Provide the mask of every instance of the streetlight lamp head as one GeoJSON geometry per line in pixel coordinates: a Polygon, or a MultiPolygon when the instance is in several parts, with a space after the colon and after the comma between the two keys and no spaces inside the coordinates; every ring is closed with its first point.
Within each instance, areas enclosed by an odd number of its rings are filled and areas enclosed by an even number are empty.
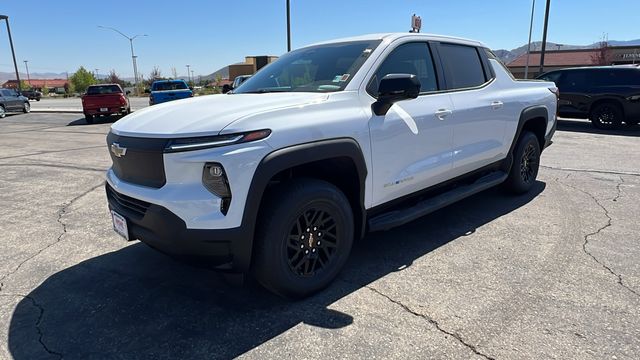
{"type": "Polygon", "coordinates": [[[0,15],[0,19],[2,19],[7,20],[8,18],[8,16],[6,15],[0,15]]]}

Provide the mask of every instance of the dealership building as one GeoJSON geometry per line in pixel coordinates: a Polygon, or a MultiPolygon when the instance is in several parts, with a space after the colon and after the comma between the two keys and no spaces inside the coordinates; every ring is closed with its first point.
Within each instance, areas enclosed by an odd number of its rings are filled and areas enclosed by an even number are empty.
{"type": "MultiPolygon", "coordinates": [[[[597,59],[601,56],[602,49],[581,49],[577,50],[557,50],[545,52],[544,67],[544,72],[565,68],[572,67],[599,66],[603,64],[597,59]]],[[[640,46],[623,46],[619,47],[609,47],[606,51],[607,65],[640,64],[640,46]]],[[[524,78],[525,68],[527,60],[527,54],[525,53],[507,64],[508,67],[516,78],[524,78]]],[[[531,51],[529,58],[529,65],[528,78],[536,77],[539,73],[540,59],[541,55],[540,51],[531,51]]]]}

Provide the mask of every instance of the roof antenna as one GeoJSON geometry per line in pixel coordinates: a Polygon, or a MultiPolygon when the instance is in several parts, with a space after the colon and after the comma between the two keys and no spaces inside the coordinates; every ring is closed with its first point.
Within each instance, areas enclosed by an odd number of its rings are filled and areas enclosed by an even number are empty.
{"type": "Polygon", "coordinates": [[[415,12],[412,16],[411,21],[411,25],[412,29],[408,32],[413,33],[419,33],[421,28],[421,18],[420,16],[416,16],[415,12]]]}

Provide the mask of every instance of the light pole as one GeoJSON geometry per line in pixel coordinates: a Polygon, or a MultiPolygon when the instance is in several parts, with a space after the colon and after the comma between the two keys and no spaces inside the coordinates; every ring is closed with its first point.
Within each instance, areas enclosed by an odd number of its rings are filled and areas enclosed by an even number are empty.
{"type": "Polygon", "coordinates": [[[290,52],[291,50],[291,41],[290,22],[290,0],[286,0],[286,6],[287,26],[287,52],[290,52]]]}
{"type": "Polygon", "coordinates": [[[191,78],[190,65],[188,64],[185,66],[187,67],[187,71],[188,79],[189,83],[191,83],[191,78]]]}
{"type": "Polygon", "coordinates": [[[546,3],[545,18],[544,23],[543,36],[540,63],[539,74],[542,74],[544,71],[544,61],[546,45],[547,33],[548,23],[550,4],[550,0],[547,0],[546,3]]]}
{"type": "Polygon", "coordinates": [[[28,60],[24,60],[23,62],[25,63],[26,70],[28,82],[28,85],[31,86],[30,80],[30,76],[28,66],[28,60]]]}
{"type": "MultiPolygon", "coordinates": [[[[191,78],[194,83],[195,81],[194,70],[191,70],[191,78]]],[[[193,83],[192,85],[194,85],[193,83]]]]}
{"type": "Polygon", "coordinates": [[[18,69],[15,55],[14,48],[11,35],[9,23],[9,17],[5,15],[0,15],[0,20],[4,19],[6,22],[6,24],[10,46],[12,54],[14,66],[17,82],[17,88],[20,93],[21,90],[21,86],[18,69]]]}
{"type": "Polygon", "coordinates": [[[98,73],[99,69],[97,68],[93,69],[95,70],[95,77],[97,81],[98,78],[98,73]]]}
{"type": "Polygon", "coordinates": [[[137,95],[139,95],[138,90],[138,78],[137,61],[137,57],[134,53],[133,40],[140,36],[148,37],[148,34],[140,34],[130,37],[126,35],[120,31],[114,28],[110,27],[100,26],[99,24],[99,28],[111,30],[116,32],[124,37],[130,41],[130,45],[132,61],[134,73],[135,93],[137,95]]]}
{"type": "Polygon", "coordinates": [[[531,44],[532,32],[534,16],[535,4],[535,0],[533,0],[531,15],[530,25],[529,36],[526,61],[524,78],[528,80],[528,72],[530,56],[531,48],[531,44]]]}

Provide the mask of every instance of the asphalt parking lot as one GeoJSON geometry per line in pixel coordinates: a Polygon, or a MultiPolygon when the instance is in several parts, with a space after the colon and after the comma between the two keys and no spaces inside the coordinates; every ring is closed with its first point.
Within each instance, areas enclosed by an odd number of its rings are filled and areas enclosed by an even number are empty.
{"type": "Polygon", "coordinates": [[[229,286],[219,274],[182,265],[136,242],[127,243],[112,231],[103,187],[105,171],[110,163],[104,139],[110,123],[85,124],[80,114],[26,114],[0,119],[0,352],[0,359],[174,358],[328,358],[581,359],[640,359],[640,129],[604,133],[581,121],[562,122],[550,148],[543,154],[539,180],[532,194],[515,198],[492,189],[395,230],[371,234],[356,245],[346,268],[332,287],[308,300],[292,303],[279,299],[251,283],[243,287],[229,286]]]}

